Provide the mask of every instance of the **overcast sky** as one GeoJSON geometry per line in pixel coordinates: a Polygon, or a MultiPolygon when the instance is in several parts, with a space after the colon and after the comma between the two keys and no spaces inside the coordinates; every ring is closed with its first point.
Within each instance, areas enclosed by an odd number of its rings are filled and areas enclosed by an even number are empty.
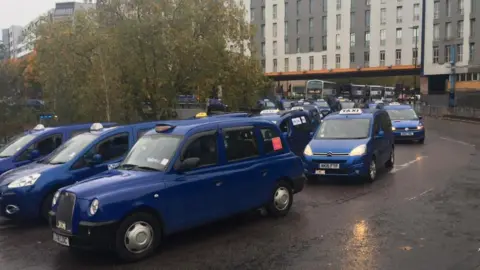
{"type": "MultiPolygon", "coordinates": [[[[54,8],[56,2],[67,2],[67,0],[0,0],[0,29],[4,29],[9,27],[12,25],[19,25],[24,26],[30,22],[50,9],[54,8]]],[[[1,40],[1,34],[0,37],[1,40]]]]}

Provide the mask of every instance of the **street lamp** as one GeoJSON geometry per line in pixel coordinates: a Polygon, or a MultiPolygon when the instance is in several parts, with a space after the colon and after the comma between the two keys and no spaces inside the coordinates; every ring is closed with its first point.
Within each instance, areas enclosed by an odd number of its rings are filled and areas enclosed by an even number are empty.
{"type": "MultiPolygon", "coordinates": [[[[418,63],[418,40],[419,34],[418,32],[419,26],[417,25],[414,26],[408,28],[411,29],[412,29],[414,34],[415,40],[415,48],[414,53],[415,51],[414,60],[414,66],[416,70],[418,63]]],[[[416,90],[417,86],[416,77],[414,74],[414,90],[416,90]]],[[[416,100],[416,95],[414,95],[414,103],[416,100]]]]}

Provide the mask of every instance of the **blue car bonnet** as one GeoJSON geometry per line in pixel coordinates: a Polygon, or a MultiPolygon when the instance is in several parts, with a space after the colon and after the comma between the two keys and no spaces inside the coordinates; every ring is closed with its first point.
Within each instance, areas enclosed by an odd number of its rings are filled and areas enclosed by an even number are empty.
{"type": "Polygon", "coordinates": [[[19,168],[13,169],[7,172],[0,177],[0,186],[7,185],[14,181],[26,176],[28,176],[37,173],[43,173],[53,168],[58,167],[58,165],[51,165],[47,164],[33,163],[34,164],[27,165],[19,168]]]}
{"type": "Polygon", "coordinates": [[[349,153],[356,147],[363,144],[367,143],[369,139],[368,138],[364,139],[353,139],[355,140],[341,139],[337,140],[333,139],[332,140],[328,139],[315,139],[310,142],[310,147],[314,153],[324,153],[328,152],[337,153],[349,153]]]}
{"type": "Polygon", "coordinates": [[[421,123],[420,122],[419,120],[393,120],[392,123],[393,126],[397,128],[398,127],[408,127],[417,126],[421,123]]]}

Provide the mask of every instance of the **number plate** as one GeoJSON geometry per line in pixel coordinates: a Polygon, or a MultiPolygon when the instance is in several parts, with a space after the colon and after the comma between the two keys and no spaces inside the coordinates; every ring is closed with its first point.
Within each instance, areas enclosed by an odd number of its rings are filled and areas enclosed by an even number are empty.
{"type": "Polygon", "coordinates": [[[317,175],[325,175],[325,170],[316,170],[315,173],[317,175]]]}
{"type": "Polygon", "coordinates": [[[319,168],[324,169],[339,169],[340,165],[341,164],[335,164],[325,163],[321,163],[323,164],[319,164],[319,168]]]}
{"type": "Polygon", "coordinates": [[[415,134],[412,132],[403,132],[402,131],[401,136],[412,136],[415,134]]]}
{"type": "Polygon", "coordinates": [[[53,241],[61,245],[66,246],[70,246],[69,239],[68,237],[62,236],[55,233],[53,233],[53,241]]]}

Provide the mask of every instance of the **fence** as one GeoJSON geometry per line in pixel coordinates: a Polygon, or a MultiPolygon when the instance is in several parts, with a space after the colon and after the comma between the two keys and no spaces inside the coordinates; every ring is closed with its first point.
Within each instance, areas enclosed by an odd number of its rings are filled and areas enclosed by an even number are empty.
{"type": "Polygon", "coordinates": [[[445,118],[452,118],[477,120],[480,121],[480,109],[473,108],[469,107],[458,107],[450,108],[446,106],[435,106],[415,104],[415,109],[420,115],[425,116],[445,118]]]}

